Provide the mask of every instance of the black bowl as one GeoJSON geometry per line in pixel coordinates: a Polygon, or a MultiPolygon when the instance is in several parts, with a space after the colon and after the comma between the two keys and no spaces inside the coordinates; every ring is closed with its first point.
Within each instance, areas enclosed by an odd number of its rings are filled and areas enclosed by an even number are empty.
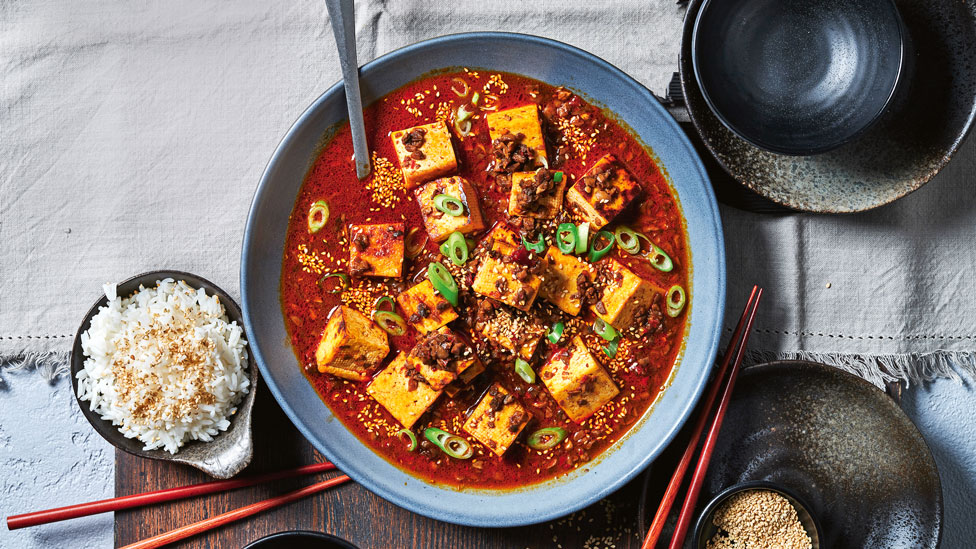
{"type": "Polygon", "coordinates": [[[243,549],[359,549],[354,544],[332,535],[313,531],[286,531],[266,536],[247,545],[243,549]]]}
{"type": "Polygon", "coordinates": [[[730,130],[758,147],[782,154],[809,155],[829,151],[855,138],[874,123],[891,104],[900,86],[907,78],[910,41],[893,0],[706,0],[698,13],[692,37],[692,57],[695,73],[709,107],[730,130]]]}
{"type": "MultiPolygon", "coordinates": [[[[137,439],[126,438],[110,421],[105,420],[96,412],[90,409],[90,403],[78,398],[78,388],[77,373],[84,367],[85,357],[81,344],[81,335],[90,328],[91,320],[108,302],[107,297],[102,295],[89,310],[80,325],[75,337],[71,355],[70,374],[74,395],[84,415],[99,434],[112,445],[131,454],[146,458],[170,461],[190,465],[218,478],[228,478],[234,476],[250,463],[253,453],[251,430],[251,413],[255,398],[258,379],[258,369],[251,365],[249,359],[246,371],[250,381],[249,390],[230,419],[230,428],[216,436],[211,442],[189,441],[175,455],[161,449],[144,450],[144,444],[137,439]]],[[[242,315],[239,307],[228,294],[212,283],[193,274],[176,271],[152,271],[129,278],[117,285],[117,294],[124,297],[133,294],[140,286],[153,287],[158,281],[168,278],[185,281],[192,288],[202,288],[210,295],[217,295],[224,307],[228,319],[243,327],[242,315]]]]}
{"type": "Polygon", "coordinates": [[[794,493],[780,485],[763,481],[755,481],[732,485],[715,496],[702,511],[695,528],[695,541],[692,547],[699,549],[705,549],[710,538],[716,533],[717,529],[713,523],[712,518],[717,509],[732,496],[742,492],[757,490],[765,490],[775,492],[783,496],[796,509],[799,520],[812,541],[812,549],[820,549],[822,536],[819,522],[815,516],[809,511],[809,507],[794,493]]]}

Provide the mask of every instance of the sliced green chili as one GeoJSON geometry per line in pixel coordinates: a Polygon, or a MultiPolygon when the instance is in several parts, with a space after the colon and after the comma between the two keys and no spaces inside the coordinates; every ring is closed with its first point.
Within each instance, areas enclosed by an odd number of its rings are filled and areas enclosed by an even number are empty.
{"type": "Polygon", "coordinates": [[[349,276],[346,273],[338,272],[334,273],[330,273],[326,274],[317,281],[321,288],[328,278],[336,278],[340,280],[339,286],[331,290],[326,290],[330,293],[341,293],[342,291],[350,286],[350,281],[349,276]]]}
{"type": "Polygon", "coordinates": [[[530,448],[543,451],[553,448],[565,440],[568,434],[564,428],[560,427],[548,427],[537,430],[528,436],[527,443],[530,448]]]}
{"type": "Polygon", "coordinates": [[[586,253],[588,247],[589,233],[589,226],[588,222],[579,223],[578,230],[578,236],[575,251],[576,255],[580,255],[586,253]]]}
{"type": "Polygon", "coordinates": [[[640,250],[640,241],[637,232],[625,226],[619,226],[614,233],[616,244],[625,251],[631,254],[637,254],[640,250]]]}
{"type": "Polygon", "coordinates": [[[373,313],[372,317],[374,321],[378,325],[384,330],[394,336],[400,336],[405,334],[407,327],[405,322],[401,316],[396,313],[389,311],[384,311],[378,310],[373,313]]]}
{"type": "Polygon", "coordinates": [[[456,265],[462,265],[468,260],[469,254],[468,247],[463,234],[457,231],[453,231],[450,235],[445,243],[441,247],[441,252],[447,257],[456,265]]]}
{"type": "Polygon", "coordinates": [[[563,177],[563,173],[562,171],[558,171],[553,174],[553,181],[557,184],[562,182],[563,177]]]}
{"type": "Polygon", "coordinates": [[[556,234],[556,241],[557,247],[563,254],[572,254],[578,246],[578,240],[579,240],[577,228],[573,223],[563,223],[558,226],[556,234]]]}
{"type": "Polygon", "coordinates": [[[611,359],[615,358],[618,349],[619,343],[619,338],[611,341],[602,349],[611,359]]]}
{"type": "Polygon", "coordinates": [[[662,249],[653,243],[650,243],[651,248],[645,256],[649,259],[652,265],[657,269],[663,272],[671,272],[673,269],[673,262],[669,255],[662,249]]]}
{"type": "Polygon", "coordinates": [[[680,315],[686,304],[686,295],[682,285],[673,285],[668,291],[666,296],[667,308],[667,315],[673,318],[680,315]]]}
{"type": "Polygon", "coordinates": [[[452,458],[459,459],[467,459],[473,456],[473,447],[467,440],[437,428],[429,427],[424,432],[425,438],[434,444],[452,458]]]}
{"type": "Polygon", "coordinates": [[[594,237],[593,245],[589,252],[589,261],[594,262],[598,261],[607,255],[612,249],[614,242],[614,235],[608,231],[599,231],[594,237]],[[598,248],[601,237],[608,242],[604,248],[598,248]]]}
{"type": "Polygon", "coordinates": [[[433,262],[428,265],[427,276],[437,292],[438,292],[454,306],[458,305],[459,290],[457,285],[450,273],[444,265],[438,262],[433,262]]]}
{"type": "Polygon", "coordinates": [[[565,327],[563,322],[557,322],[549,329],[548,334],[548,339],[551,343],[556,344],[559,342],[562,337],[565,327]]]}
{"type": "Polygon", "coordinates": [[[402,429],[395,434],[398,436],[406,436],[410,444],[407,450],[413,452],[417,447],[418,443],[416,435],[410,430],[406,429],[402,429]]]}
{"type": "Polygon", "coordinates": [[[528,250],[540,254],[544,252],[546,247],[544,237],[540,234],[535,242],[528,241],[524,236],[521,236],[522,245],[528,250]]]}
{"type": "Polygon", "coordinates": [[[374,306],[374,310],[379,311],[384,310],[383,307],[388,305],[389,309],[385,309],[391,312],[395,312],[396,308],[395,302],[393,298],[389,296],[382,296],[375,301],[374,306]]]}
{"type": "Polygon", "coordinates": [[[324,227],[329,218],[330,212],[328,205],[324,200],[319,200],[312,204],[308,213],[308,231],[313,234],[316,233],[324,227]]]}
{"type": "Polygon", "coordinates": [[[445,194],[441,194],[433,197],[433,202],[436,208],[442,212],[455,217],[463,215],[464,211],[464,205],[459,199],[445,194]]]}
{"type": "Polygon", "coordinates": [[[599,336],[607,341],[613,341],[619,337],[619,333],[613,326],[606,322],[601,318],[597,318],[593,325],[593,329],[599,336]]]}
{"type": "Polygon", "coordinates": [[[520,358],[517,358],[515,362],[515,372],[527,383],[535,383],[536,379],[536,374],[527,361],[520,358]]]}

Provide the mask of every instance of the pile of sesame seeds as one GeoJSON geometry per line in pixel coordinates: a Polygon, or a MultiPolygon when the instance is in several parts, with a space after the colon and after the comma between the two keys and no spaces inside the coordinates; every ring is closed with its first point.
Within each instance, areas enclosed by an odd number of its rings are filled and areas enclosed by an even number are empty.
{"type": "Polygon", "coordinates": [[[405,189],[403,177],[400,168],[387,158],[378,156],[374,150],[371,158],[373,166],[371,176],[365,184],[370,193],[371,199],[376,203],[386,208],[394,208],[405,195],[405,189]]]}
{"type": "Polygon", "coordinates": [[[565,117],[558,117],[555,122],[556,126],[560,131],[561,138],[565,143],[571,147],[574,153],[581,161],[585,162],[589,152],[597,142],[597,137],[600,133],[600,128],[585,129],[581,126],[571,123],[569,118],[565,117]]]}
{"type": "Polygon", "coordinates": [[[712,518],[712,522],[720,530],[707,543],[708,549],[739,549],[753,547],[760,547],[772,549],[811,549],[812,541],[800,521],[796,509],[784,496],[773,491],[760,489],[741,492],[732,496],[718,508],[712,518]]]}

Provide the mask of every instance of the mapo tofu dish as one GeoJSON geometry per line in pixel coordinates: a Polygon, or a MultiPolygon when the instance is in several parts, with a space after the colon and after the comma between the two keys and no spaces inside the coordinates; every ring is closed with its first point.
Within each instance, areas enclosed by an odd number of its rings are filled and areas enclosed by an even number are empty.
{"type": "Polygon", "coordinates": [[[291,215],[283,260],[281,301],[291,341],[307,377],[331,411],[369,447],[395,465],[431,482],[464,487],[507,488],[535,483],[582,468],[620,440],[664,391],[682,347],[689,299],[689,254],[680,206],[651,153],[613,117],[569,90],[513,74],[466,69],[422,78],[378,100],[364,112],[372,156],[372,173],[364,182],[356,178],[348,123],[335,129],[310,168],[291,215]]]}

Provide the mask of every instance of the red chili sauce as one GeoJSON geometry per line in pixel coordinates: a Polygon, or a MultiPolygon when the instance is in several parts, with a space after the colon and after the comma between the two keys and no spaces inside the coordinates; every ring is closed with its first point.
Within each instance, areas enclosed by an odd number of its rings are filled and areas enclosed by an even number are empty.
{"type": "MultiPolygon", "coordinates": [[[[593,332],[594,313],[585,305],[578,316],[567,315],[539,296],[529,312],[547,327],[561,320],[566,328],[557,345],[544,336],[530,363],[536,372],[580,334],[593,356],[603,364],[621,392],[593,415],[575,424],[553,399],[540,376],[531,385],[515,373],[512,353],[472,332],[470,322],[483,298],[469,289],[484,247],[485,235],[494,223],[508,221],[510,180],[489,173],[492,145],[485,117],[489,113],[536,103],[544,130],[550,171],[561,171],[569,180],[567,190],[603,155],[614,154],[639,183],[643,194],[603,229],[612,231],[623,224],[645,235],[672,258],[674,267],[669,273],[656,269],[643,254],[650,248],[642,239],[641,253],[632,256],[617,245],[600,263],[616,260],[664,291],[676,284],[688,289],[689,257],[682,216],[670,187],[648,151],[607,114],[569,91],[515,74],[468,70],[425,77],[387,95],[365,110],[365,123],[373,158],[372,176],[363,183],[356,178],[348,123],[338,128],[310,168],[292,211],[283,258],[281,302],[292,344],[310,382],[333,413],[369,447],[395,465],[430,482],[463,487],[514,488],[546,480],[584,466],[623,437],[663,390],[682,345],[687,307],[674,317],[665,313],[665,295],[655,304],[655,315],[641,334],[624,333],[612,361],[604,351],[608,343],[593,332]],[[386,295],[393,297],[425,278],[431,260],[448,265],[461,287],[461,302],[451,328],[474,343],[478,356],[487,369],[453,398],[444,393],[412,428],[421,444],[412,452],[397,420],[365,391],[371,380],[357,382],[319,373],[314,355],[331,311],[342,302],[370,317],[376,298],[386,295]],[[457,173],[475,186],[487,229],[470,237],[481,244],[463,267],[456,267],[439,252],[439,245],[429,240],[416,257],[404,259],[402,278],[352,277],[350,287],[337,294],[339,278],[321,279],[326,273],[349,272],[348,224],[405,223],[404,231],[420,228],[407,238],[422,241],[426,233],[421,210],[412,192],[405,189],[390,133],[439,120],[446,120],[457,159],[457,173]],[[495,381],[505,387],[532,416],[516,440],[500,458],[462,429],[467,417],[495,381]],[[475,450],[471,459],[453,459],[422,436],[426,427],[436,427],[467,439],[475,450]],[[563,427],[569,434],[557,447],[543,451],[531,449],[525,441],[535,430],[554,426],[563,427]],[[310,206],[324,199],[331,213],[324,227],[312,235],[307,224],[310,206]],[[460,105],[474,111],[468,135],[462,136],[467,124],[456,122],[460,105]]],[[[389,338],[391,351],[374,372],[381,370],[401,351],[409,352],[421,337],[411,326],[405,335],[389,338]]],[[[532,242],[541,234],[554,246],[554,223],[516,221],[515,229],[532,242]]],[[[564,200],[558,222],[583,220],[564,200]]]]}

